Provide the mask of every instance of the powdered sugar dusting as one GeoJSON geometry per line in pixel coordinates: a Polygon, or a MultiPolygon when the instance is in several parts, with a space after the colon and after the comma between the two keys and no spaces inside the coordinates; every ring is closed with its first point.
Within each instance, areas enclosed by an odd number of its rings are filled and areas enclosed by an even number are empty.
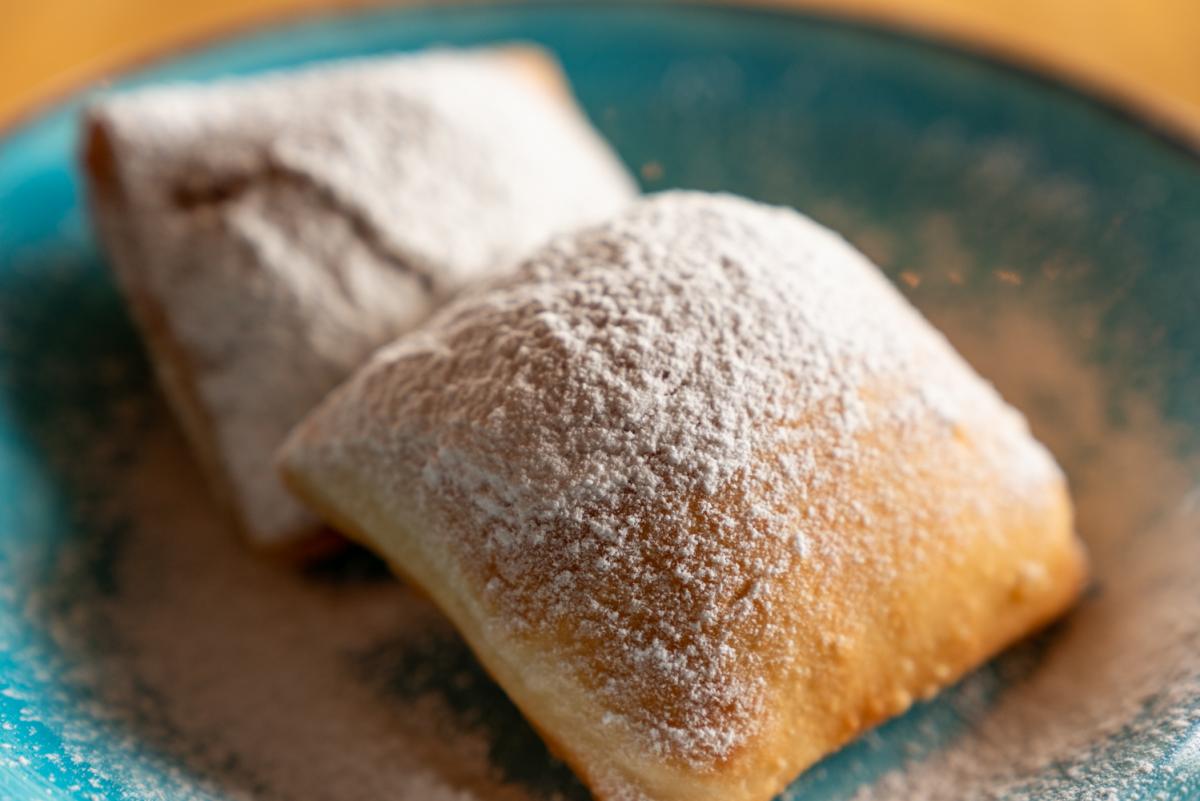
{"type": "Polygon", "coordinates": [[[155,88],[104,100],[93,112],[111,138],[126,206],[112,210],[100,204],[100,219],[121,271],[163,308],[162,323],[190,361],[203,414],[211,421],[220,463],[247,529],[258,539],[278,542],[303,530],[310,518],[278,485],[270,456],[291,426],[379,345],[411,327],[465,284],[506,270],[516,259],[556,231],[603,218],[628,202],[634,191],[631,178],[565,95],[518,69],[510,50],[439,51],[203,86],[155,88]]]}
{"type": "MultiPolygon", "coordinates": [[[[848,519],[866,528],[880,511],[919,532],[964,505],[990,502],[935,488],[936,501],[924,502],[918,490],[868,508],[849,486],[881,454],[871,434],[912,448],[981,420],[1000,433],[985,446],[985,469],[1004,477],[997,503],[1058,476],[1051,458],[1028,438],[1024,425],[863,258],[835,235],[792,211],[727,197],[673,192],[646,201],[605,225],[561,239],[531,258],[508,287],[454,304],[417,335],[399,341],[330,401],[316,424],[337,432],[324,459],[348,460],[365,451],[388,466],[378,480],[403,520],[412,494],[434,530],[452,532],[454,565],[486,586],[495,626],[508,634],[566,630],[564,655],[615,717],[630,724],[654,753],[703,765],[730,755],[771,716],[766,682],[786,648],[798,598],[822,605],[821,589],[797,582],[797,565],[814,563],[846,583],[893,569],[869,541],[849,543],[835,535],[848,519]],[[881,406],[870,399],[881,390],[897,401],[881,406]]],[[[911,558],[944,544],[917,540],[911,558]]]]}

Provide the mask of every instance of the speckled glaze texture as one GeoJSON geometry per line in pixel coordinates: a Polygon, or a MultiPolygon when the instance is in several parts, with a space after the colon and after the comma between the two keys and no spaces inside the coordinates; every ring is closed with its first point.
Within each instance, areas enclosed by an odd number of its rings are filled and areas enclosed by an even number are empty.
{"type": "MultiPolygon", "coordinates": [[[[1194,589],[1200,579],[1200,335],[1195,298],[1200,297],[1200,159],[1103,106],[1039,79],[904,37],[800,16],[728,8],[542,6],[380,11],[276,29],[188,55],[131,76],[128,84],[248,73],[335,57],[510,40],[539,42],[559,55],[584,108],[649,190],[677,187],[728,191],[801,209],[862,248],[1028,420],[1069,476],[1097,580],[1068,619],[815,766],[784,792],[783,799],[1192,799],[1200,790],[1200,621],[1194,589]]],[[[303,571],[247,558],[211,504],[151,380],[145,356],[88,229],[74,166],[79,97],[0,141],[0,798],[105,801],[148,799],[359,801],[383,795],[403,801],[587,799],[586,793],[543,746],[440,619],[366,557],[354,556],[303,571]]]]}

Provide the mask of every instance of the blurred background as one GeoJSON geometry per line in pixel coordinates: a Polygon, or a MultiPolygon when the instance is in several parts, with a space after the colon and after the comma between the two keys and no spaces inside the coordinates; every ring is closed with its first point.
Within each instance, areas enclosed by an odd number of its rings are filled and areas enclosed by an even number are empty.
{"type": "MultiPolygon", "coordinates": [[[[1043,66],[1136,102],[1177,127],[1200,133],[1200,0],[766,0],[771,3],[885,20],[1043,66]]],[[[64,91],[102,71],[249,24],[276,19],[281,15],[319,13],[325,9],[370,5],[362,0],[0,0],[0,122],[10,119],[44,99],[64,91]]]]}

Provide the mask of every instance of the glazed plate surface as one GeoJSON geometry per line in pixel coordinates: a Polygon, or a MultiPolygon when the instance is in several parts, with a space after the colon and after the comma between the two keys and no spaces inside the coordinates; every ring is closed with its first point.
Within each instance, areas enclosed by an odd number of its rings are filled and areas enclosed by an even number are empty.
{"type": "MultiPolygon", "coordinates": [[[[725,190],[799,208],[859,244],[1029,420],[1069,473],[1096,578],[1081,606],[1064,621],[819,764],[796,781],[784,799],[1190,799],[1200,793],[1200,156],[1098,101],[1021,71],[894,33],[802,15],[721,7],[540,5],[375,11],[282,25],[164,60],[118,81],[116,87],[249,73],[335,58],[381,54],[443,44],[533,40],[557,52],[589,113],[650,191],[671,187],[725,190]]],[[[438,616],[360,552],[303,571],[247,555],[209,501],[151,379],[145,358],[89,229],[74,158],[81,96],[66,101],[0,139],[0,799],[401,801],[587,799],[587,794],[551,756],[438,616]]]]}

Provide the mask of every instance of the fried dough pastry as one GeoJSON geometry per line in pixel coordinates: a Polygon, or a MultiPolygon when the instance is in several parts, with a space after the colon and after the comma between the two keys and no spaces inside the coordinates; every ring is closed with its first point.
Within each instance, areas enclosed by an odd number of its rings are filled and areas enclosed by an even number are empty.
{"type": "Polygon", "coordinates": [[[426,326],[388,346],[292,433],[280,457],[288,482],[315,510],[385,556],[399,573],[426,591],[454,622],[481,661],[549,743],[603,801],[768,801],[806,767],[874,724],[899,713],[1061,613],[1078,594],[1085,570],[1063,474],[1026,425],[864,257],[836,235],[795,212],[727,196],[672,192],[644,200],[605,224],[557,240],[531,257],[509,283],[446,308],[426,326]]]}

